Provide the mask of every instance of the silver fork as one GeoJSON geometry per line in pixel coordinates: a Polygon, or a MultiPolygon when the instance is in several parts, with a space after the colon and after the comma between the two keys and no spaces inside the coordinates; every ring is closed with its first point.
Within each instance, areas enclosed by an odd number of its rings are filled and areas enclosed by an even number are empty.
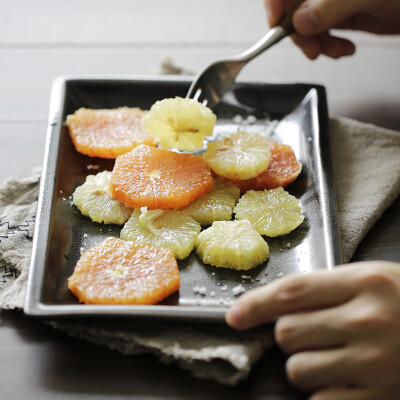
{"type": "MultiPolygon", "coordinates": [[[[292,17],[297,7],[295,7],[290,13],[286,14],[279,24],[269,30],[265,36],[254,45],[247,50],[235,56],[230,59],[218,61],[211,64],[201,71],[194,80],[189,89],[186,97],[192,98],[209,107],[214,108],[218,104],[225,93],[227,92],[234,82],[236,77],[240,71],[247,63],[266,50],[287,36],[294,32],[292,21],[292,17]]],[[[303,1],[297,1],[297,6],[303,1]]]]}

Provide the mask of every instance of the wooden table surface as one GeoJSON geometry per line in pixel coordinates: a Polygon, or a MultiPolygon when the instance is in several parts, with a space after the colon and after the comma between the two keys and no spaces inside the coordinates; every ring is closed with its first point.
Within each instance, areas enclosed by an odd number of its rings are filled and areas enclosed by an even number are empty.
{"type": "MultiPolygon", "coordinates": [[[[59,75],[125,74],[149,75],[158,73],[158,65],[166,57],[195,70],[215,59],[234,54],[245,49],[263,35],[266,29],[266,19],[261,0],[203,0],[199,3],[180,0],[115,0],[111,2],[92,0],[57,2],[50,0],[28,1],[0,0],[0,182],[10,176],[29,176],[33,167],[42,165],[51,82],[59,75]]],[[[151,356],[126,356],[67,337],[36,320],[27,319],[19,311],[0,311],[0,398],[5,399],[138,399],[264,399],[285,400],[306,398],[286,382],[284,372],[285,357],[275,348],[267,353],[255,367],[248,379],[235,388],[224,387],[213,382],[199,380],[174,365],[164,366],[151,356]]],[[[312,62],[307,60],[288,39],[255,60],[243,71],[241,77],[271,82],[309,82],[322,84],[327,88],[330,116],[346,116],[400,131],[400,39],[362,34],[346,33],[347,37],[353,38],[358,48],[356,56],[341,60],[322,59],[312,62]]],[[[397,199],[367,235],[355,253],[354,260],[386,259],[400,262],[400,199],[397,199]]]]}

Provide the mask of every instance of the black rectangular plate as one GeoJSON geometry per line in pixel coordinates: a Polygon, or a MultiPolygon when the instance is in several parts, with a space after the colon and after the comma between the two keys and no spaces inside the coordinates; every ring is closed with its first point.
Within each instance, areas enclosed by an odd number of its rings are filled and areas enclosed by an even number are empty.
{"type": "Polygon", "coordinates": [[[65,122],[66,116],[81,107],[94,108],[113,108],[121,106],[133,106],[149,109],[155,101],[168,97],[185,96],[191,81],[181,77],[158,77],[138,78],[122,77],[78,78],[60,78],[54,83],[51,99],[47,140],[25,308],[25,314],[41,317],[130,317],[175,318],[190,320],[222,321],[227,308],[234,300],[237,293],[242,288],[246,291],[290,273],[304,273],[319,269],[329,269],[342,261],[333,185],[328,134],[328,117],[325,92],[322,86],[307,84],[270,84],[258,82],[241,82],[236,84],[215,110],[218,120],[214,133],[216,137],[236,132],[238,128],[250,132],[257,132],[275,141],[291,145],[303,166],[300,177],[286,189],[300,200],[306,220],[294,231],[286,236],[267,239],[270,249],[270,258],[266,263],[248,271],[239,271],[217,268],[203,264],[194,252],[185,260],[179,262],[181,289],[160,304],[148,306],[120,305],[81,305],[67,288],[67,279],[72,273],[81,251],[97,244],[109,236],[119,237],[120,226],[95,223],[82,215],[71,202],[71,196],[77,186],[83,183],[87,175],[112,169],[114,161],[83,156],[74,149],[65,122]],[[94,165],[99,166],[97,171],[89,168],[94,165]]]}

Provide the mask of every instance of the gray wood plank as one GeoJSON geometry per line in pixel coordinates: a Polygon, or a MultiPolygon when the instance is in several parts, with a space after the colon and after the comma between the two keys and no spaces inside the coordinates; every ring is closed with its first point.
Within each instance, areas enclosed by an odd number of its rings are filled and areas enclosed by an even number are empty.
{"type": "MultiPolygon", "coordinates": [[[[46,120],[52,80],[61,75],[104,74],[152,75],[158,73],[158,66],[165,56],[171,56],[175,61],[195,70],[216,59],[234,54],[243,49],[239,45],[232,48],[179,48],[167,46],[162,48],[140,49],[75,49],[0,49],[0,88],[0,121],[31,120],[46,120]]],[[[400,101],[400,54],[386,48],[360,48],[356,56],[338,60],[333,60],[323,57],[313,62],[305,58],[287,39],[287,48],[275,47],[252,62],[241,73],[240,78],[282,83],[287,82],[310,82],[326,85],[330,111],[333,116],[343,115],[400,129],[398,112],[400,101]],[[388,117],[386,125],[381,115],[388,117]]]]}
{"type": "MultiPolygon", "coordinates": [[[[262,0],[203,0],[199,2],[183,0],[116,0],[100,3],[96,0],[80,0],[61,1],[43,0],[34,2],[30,0],[0,0],[0,47],[13,48],[52,47],[84,47],[93,46],[100,47],[115,46],[119,47],[130,46],[139,47],[166,44],[173,44],[185,47],[206,44],[218,44],[228,46],[239,43],[249,45],[259,39],[267,30],[267,19],[262,0]]],[[[378,38],[373,35],[341,32],[342,35],[354,38],[357,43],[374,47],[386,46],[399,49],[400,39],[395,37],[378,38]]]]}
{"type": "Polygon", "coordinates": [[[119,0],[98,2],[97,0],[82,0],[62,1],[42,0],[38,2],[27,0],[16,1],[10,0],[0,0],[0,18],[1,24],[0,43],[132,43],[147,43],[151,42],[166,43],[177,42],[181,43],[204,42],[229,42],[233,40],[243,42],[252,41],[266,30],[266,15],[261,0],[244,1],[240,0],[203,0],[199,2],[180,0],[119,0]]]}
{"type": "Polygon", "coordinates": [[[20,122],[8,123],[0,122],[0,183],[11,176],[21,178],[30,176],[33,168],[42,166],[44,154],[47,122],[43,121],[42,122],[29,121],[25,122],[20,122]]]}

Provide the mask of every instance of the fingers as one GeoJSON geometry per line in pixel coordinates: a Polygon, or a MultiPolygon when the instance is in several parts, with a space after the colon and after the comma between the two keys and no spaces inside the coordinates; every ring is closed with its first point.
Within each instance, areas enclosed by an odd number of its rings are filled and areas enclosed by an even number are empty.
{"type": "Polygon", "coordinates": [[[394,21],[389,21],[381,20],[370,15],[362,14],[358,14],[342,22],[342,24],[338,25],[338,29],[344,29],[357,30],[369,32],[379,34],[396,34],[400,33],[400,20],[394,21]]]}
{"type": "Polygon", "coordinates": [[[286,364],[286,372],[289,380],[297,387],[306,391],[311,391],[325,387],[354,385],[359,385],[359,382],[351,381],[357,379],[353,369],[358,367],[355,364],[356,355],[354,350],[343,347],[338,349],[321,350],[297,353],[289,358],[286,364]]]}
{"type": "Polygon", "coordinates": [[[354,44],[349,40],[332,36],[328,34],[322,35],[322,49],[321,53],[329,57],[333,58],[337,58],[354,54],[355,48],[354,44]]]}
{"type": "MultiPolygon", "coordinates": [[[[297,19],[296,31],[300,33],[291,36],[294,43],[300,47],[303,52],[309,59],[314,60],[321,54],[334,58],[351,55],[355,52],[355,46],[351,41],[329,35],[327,32],[330,27],[336,26],[336,22],[343,25],[346,22],[347,14],[351,14],[353,9],[357,10],[365,0],[356,0],[352,2],[341,0],[307,0],[299,9],[295,14],[293,22],[297,19]],[[333,8],[336,12],[331,14],[333,8]]],[[[276,25],[282,17],[292,9],[299,0],[265,0],[265,5],[267,12],[268,21],[270,26],[276,25]]]]}
{"type": "Polygon", "coordinates": [[[295,314],[282,317],[278,320],[275,326],[275,338],[277,343],[285,353],[290,354],[307,350],[314,350],[324,348],[333,348],[343,346],[349,339],[345,329],[341,329],[340,316],[342,311],[342,307],[334,307],[336,308],[295,314]]]}
{"type": "Polygon", "coordinates": [[[279,21],[283,16],[291,11],[295,6],[299,0],[264,0],[265,6],[267,13],[268,22],[271,27],[277,25],[279,21]]]}
{"type": "Polygon", "coordinates": [[[240,297],[236,302],[228,311],[226,318],[227,323],[234,328],[239,329],[248,329],[267,322],[272,321],[281,316],[296,312],[335,306],[343,303],[349,300],[356,292],[356,288],[346,279],[350,268],[341,268],[334,271],[318,271],[310,274],[302,275],[294,275],[279,279],[268,285],[253,290],[240,297]]]}
{"type": "Polygon", "coordinates": [[[293,17],[293,24],[296,31],[302,35],[308,36],[315,35],[336,27],[355,14],[363,12],[369,4],[369,0],[354,0],[350,1],[346,0],[306,0],[295,13],[293,17]]]}
{"type": "Polygon", "coordinates": [[[279,318],[275,326],[275,337],[281,348],[290,355],[286,367],[289,380],[296,386],[306,391],[314,392],[311,399],[316,400],[345,400],[398,398],[392,395],[400,392],[400,382],[398,377],[399,363],[399,340],[398,336],[400,308],[400,278],[399,265],[385,262],[365,262],[329,271],[318,271],[305,275],[292,275],[247,293],[240,298],[227,314],[227,322],[235,328],[244,329],[279,318]]]}
{"type": "Polygon", "coordinates": [[[371,393],[369,390],[356,388],[330,388],[328,389],[324,389],[316,392],[308,399],[311,400],[370,400],[377,399],[380,397],[373,397],[376,395],[371,393]]]}
{"type": "Polygon", "coordinates": [[[292,40],[303,52],[309,59],[313,60],[317,58],[322,52],[322,41],[320,36],[316,36],[312,37],[302,36],[298,34],[291,35],[292,40]]]}
{"type": "Polygon", "coordinates": [[[354,44],[349,40],[325,34],[310,37],[297,34],[291,36],[293,41],[309,59],[314,60],[321,54],[323,54],[334,59],[344,56],[348,56],[354,54],[355,50],[354,44]]]}
{"type": "MultiPolygon", "coordinates": [[[[318,34],[324,32],[341,24],[353,16],[365,10],[370,4],[370,0],[307,0],[298,8],[293,17],[293,23],[296,31],[302,35],[309,36],[318,34]]],[[[299,0],[264,0],[265,6],[267,13],[268,21],[270,26],[276,25],[283,16],[297,7],[299,0]]]]}
{"type": "Polygon", "coordinates": [[[268,21],[270,27],[275,26],[280,18],[283,16],[284,12],[283,1],[277,0],[265,0],[264,2],[267,13],[267,17],[268,21]]]}
{"type": "Polygon", "coordinates": [[[354,387],[364,387],[371,386],[381,390],[400,385],[398,374],[398,346],[387,345],[386,341],[379,343],[372,341],[359,340],[356,336],[352,342],[336,348],[322,348],[315,350],[308,350],[297,352],[290,356],[287,362],[286,369],[289,380],[296,386],[303,390],[309,391],[318,390],[322,388],[352,385],[354,387]]]}

